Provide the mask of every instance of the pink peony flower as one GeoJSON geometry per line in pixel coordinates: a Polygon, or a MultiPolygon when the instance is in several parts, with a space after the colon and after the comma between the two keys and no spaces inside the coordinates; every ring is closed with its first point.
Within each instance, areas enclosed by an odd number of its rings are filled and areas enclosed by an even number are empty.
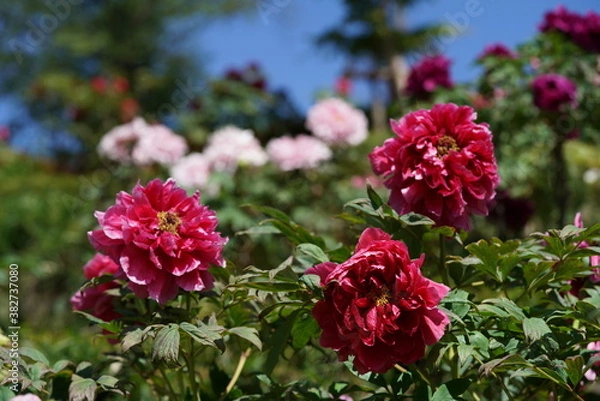
{"type": "Polygon", "coordinates": [[[390,235],[377,228],[367,228],[361,235],[353,255],[346,261],[340,264],[329,262],[317,265],[307,270],[305,274],[317,274],[324,289],[324,299],[317,302],[312,312],[322,330],[320,345],[336,350],[340,361],[346,361],[350,355],[354,355],[353,364],[359,373],[371,372],[384,373],[398,363],[410,364],[424,357],[425,347],[436,343],[443,335],[449,319],[437,306],[450,288],[423,277],[420,270],[424,260],[424,254],[418,259],[411,260],[406,246],[403,242],[392,240],[390,235]]]}
{"type": "Polygon", "coordinates": [[[449,88],[453,88],[453,83],[450,77],[450,72],[449,72],[451,61],[442,55],[426,57],[412,67],[408,79],[406,90],[409,95],[420,97],[426,97],[433,92],[439,87],[449,88]]]}
{"type": "Polygon", "coordinates": [[[148,125],[141,135],[132,152],[132,158],[134,163],[141,166],[154,164],[171,165],[178,161],[189,149],[185,140],[182,136],[176,134],[164,125],[156,124],[154,125],[148,125]]]}
{"type": "Polygon", "coordinates": [[[100,155],[121,163],[134,163],[138,165],[146,165],[157,163],[168,165],[173,164],[186,153],[188,148],[184,138],[174,133],[164,125],[149,125],[141,117],[136,117],[132,122],[117,126],[104,135],[98,146],[98,151],[100,155]]]}
{"type": "Polygon", "coordinates": [[[205,189],[208,183],[210,175],[210,162],[203,154],[197,153],[191,153],[182,158],[170,168],[170,173],[174,180],[184,187],[188,188],[205,189]]]}
{"type": "Polygon", "coordinates": [[[366,115],[360,110],[341,99],[337,98],[330,98],[321,101],[314,105],[308,112],[306,122],[306,127],[318,138],[330,145],[356,145],[361,143],[367,138],[368,132],[368,121],[366,115]]]}
{"type": "Polygon", "coordinates": [[[299,135],[295,137],[285,136],[273,139],[267,144],[266,150],[270,158],[277,167],[283,171],[289,171],[297,169],[309,169],[317,167],[323,162],[331,158],[332,153],[328,146],[318,139],[307,135],[299,135]]]}
{"type": "Polygon", "coordinates": [[[518,56],[502,43],[497,43],[490,45],[486,46],[483,52],[478,56],[478,61],[488,57],[494,57],[503,58],[514,59],[518,56]]]}
{"type": "Polygon", "coordinates": [[[22,395],[18,395],[10,399],[9,401],[42,401],[37,395],[31,394],[24,394],[22,395]]]}
{"type": "Polygon", "coordinates": [[[563,106],[575,106],[577,89],[574,83],[564,76],[557,74],[546,74],[535,77],[531,85],[533,93],[534,104],[542,110],[554,112],[560,111],[563,106]]]}
{"type": "Polygon", "coordinates": [[[148,129],[148,124],[141,118],[137,116],[132,122],[117,126],[112,129],[102,137],[97,148],[99,155],[121,163],[129,163],[132,161],[131,154],[133,148],[140,138],[148,129]]]}
{"type": "Polygon", "coordinates": [[[164,183],[158,178],[149,182],[145,188],[138,183],[133,189],[132,194],[121,192],[116,196],[116,203],[105,212],[96,211],[95,215],[99,222],[101,228],[88,233],[89,240],[96,249],[105,253],[121,266],[116,276],[128,280],[130,287],[138,297],[149,297],[163,304],[176,296],[180,288],[186,291],[199,291],[212,289],[213,278],[207,269],[212,265],[223,266],[222,248],[228,240],[215,231],[218,221],[215,213],[207,207],[199,203],[199,191],[190,197],[171,178],[164,183]]]}
{"type": "MultiPolygon", "coordinates": [[[[585,372],[584,376],[585,376],[587,380],[591,381],[595,381],[597,377],[597,372],[600,371],[600,361],[599,361],[594,364],[592,368],[585,372]]],[[[589,350],[596,351],[600,351],[600,341],[595,341],[597,342],[592,342],[588,344],[586,348],[589,350]]],[[[600,352],[598,352],[593,354],[593,356],[599,356],[600,358],[600,352]]]]}
{"type": "Polygon", "coordinates": [[[234,172],[239,165],[262,166],[268,161],[268,157],[251,130],[244,130],[234,126],[227,126],[214,132],[209,139],[208,144],[204,151],[204,154],[211,164],[212,168],[218,171],[234,172]]]}
{"type": "MultiPolygon", "coordinates": [[[[592,271],[592,275],[586,277],[576,278],[570,281],[571,288],[569,292],[574,295],[578,297],[580,291],[585,285],[588,280],[593,284],[600,283],[600,255],[594,255],[589,258],[590,267],[593,267],[592,271]]],[[[574,218],[574,225],[579,228],[584,228],[582,217],[579,211],[574,218]]],[[[589,247],[589,244],[583,240],[579,246],[579,248],[585,248],[589,247]]]]}
{"type": "Polygon", "coordinates": [[[479,124],[473,123],[478,114],[470,107],[451,104],[436,104],[431,110],[420,110],[410,113],[397,121],[390,121],[396,136],[386,140],[382,146],[376,147],[369,156],[374,172],[387,178],[384,185],[391,190],[389,204],[400,214],[414,212],[430,217],[439,225],[445,225],[457,228],[470,229],[469,218],[471,213],[486,215],[488,211],[488,204],[494,197],[499,180],[491,133],[486,123],[479,124]]]}
{"type": "MultiPolygon", "coordinates": [[[[114,310],[113,301],[114,297],[106,294],[107,290],[120,287],[116,281],[110,281],[94,287],[89,287],[82,291],[79,291],[71,297],[70,301],[74,310],[79,311],[88,311],[94,316],[105,321],[110,321],[122,316],[114,310]]],[[[113,275],[118,271],[119,267],[110,257],[97,253],[84,267],[84,275],[87,280],[104,275],[113,275]]]]}

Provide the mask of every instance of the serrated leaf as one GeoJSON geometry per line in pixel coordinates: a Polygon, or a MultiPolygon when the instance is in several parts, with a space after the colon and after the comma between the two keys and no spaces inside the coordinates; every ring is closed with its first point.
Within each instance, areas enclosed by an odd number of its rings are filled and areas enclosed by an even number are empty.
{"type": "Polygon", "coordinates": [[[180,340],[179,325],[171,323],[167,326],[160,329],[156,335],[152,348],[152,359],[156,361],[162,361],[170,365],[178,363],[180,340]]]}
{"type": "Polygon", "coordinates": [[[235,335],[248,341],[258,348],[258,350],[262,350],[262,342],[258,335],[258,333],[256,329],[249,327],[235,327],[227,330],[227,333],[235,335]]]}
{"type": "Polygon", "coordinates": [[[144,331],[140,328],[127,332],[121,342],[121,353],[125,353],[132,347],[142,342],[144,338],[144,331]]]}
{"type": "Polygon", "coordinates": [[[297,246],[296,249],[297,251],[302,253],[311,257],[320,263],[329,262],[329,258],[321,248],[313,244],[308,243],[304,243],[297,246]]]}
{"type": "Polygon", "coordinates": [[[205,324],[202,322],[197,326],[187,322],[180,323],[180,328],[190,336],[195,341],[203,345],[212,347],[224,351],[224,347],[222,343],[222,337],[223,327],[219,326],[213,326],[205,324]]]}
{"type": "Polygon", "coordinates": [[[552,334],[551,330],[543,319],[533,317],[535,318],[527,318],[523,319],[522,325],[525,337],[530,343],[539,340],[547,334],[552,334]]]}
{"type": "Polygon", "coordinates": [[[20,356],[25,356],[33,360],[33,361],[40,362],[45,365],[49,367],[50,363],[46,356],[36,349],[28,347],[20,347],[19,352],[20,356]]]}
{"type": "Polygon", "coordinates": [[[83,378],[73,373],[71,383],[69,387],[69,401],[94,401],[97,386],[95,381],[91,379],[87,378],[83,378]]]}

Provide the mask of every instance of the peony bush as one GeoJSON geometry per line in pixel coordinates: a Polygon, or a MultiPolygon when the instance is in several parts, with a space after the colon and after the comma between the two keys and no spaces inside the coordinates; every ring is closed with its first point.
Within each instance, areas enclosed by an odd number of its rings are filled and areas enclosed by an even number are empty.
{"type": "MultiPolygon", "coordinates": [[[[10,337],[1,334],[1,399],[28,400],[371,400],[596,400],[600,393],[600,228],[595,180],[582,178],[596,168],[600,119],[591,111],[600,99],[596,76],[597,14],[576,15],[561,7],[547,14],[537,37],[513,51],[500,44],[487,47],[478,59],[484,73],[476,83],[461,86],[452,81],[449,59],[442,55],[428,56],[413,65],[403,97],[391,107],[389,128],[370,128],[364,112],[339,98],[319,99],[296,130],[308,129],[312,134],[283,130],[277,137],[259,138],[250,128],[225,124],[184,136],[138,117],[107,132],[96,147],[114,173],[106,185],[97,187],[82,224],[75,225],[76,236],[86,242],[77,249],[83,263],[70,267],[81,287],[66,295],[76,316],[74,335],[36,344],[24,336],[18,359],[18,386],[11,386],[10,337]],[[578,55],[578,64],[561,57],[563,50],[578,55]]],[[[254,64],[245,71],[228,71],[229,80],[262,91],[266,82],[254,64]]],[[[108,81],[97,79],[91,85],[99,95],[109,90],[108,81]]],[[[113,91],[129,90],[115,80],[113,91]]]]}

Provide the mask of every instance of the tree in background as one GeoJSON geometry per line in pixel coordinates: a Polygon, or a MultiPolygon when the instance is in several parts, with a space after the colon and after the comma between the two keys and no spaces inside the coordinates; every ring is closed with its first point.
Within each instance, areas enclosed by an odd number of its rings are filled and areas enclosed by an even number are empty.
{"type": "MultiPolygon", "coordinates": [[[[319,36],[316,44],[331,47],[349,57],[349,65],[365,66],[363,71],[350,66],[344,74],[349,77],[369,80],[374,96],[374,105],[397,99],[405,89],[408,76],[408,70],[405,57],[411,54],[423,53],[425,49],[431,48],[434,41],[443,32],[444,26],[437,24],[422,26],[411,30],[407,28],[403,18],[404,10],[419,3],[419,0],[343,0],[347,12],[341,23],[319,36]],[[380,82],[384,83],[387,92],[382,95],[375,93],[380,82]]],[[[375,122],[387,122],[387,116],[380,106],[373,109],[375,122]]]]}

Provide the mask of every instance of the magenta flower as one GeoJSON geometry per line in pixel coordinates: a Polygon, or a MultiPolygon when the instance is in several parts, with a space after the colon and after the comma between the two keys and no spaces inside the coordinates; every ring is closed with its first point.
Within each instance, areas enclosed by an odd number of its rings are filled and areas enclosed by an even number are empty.
{"type": "Polygon", "coordinates": [[[518,55],[512,51],[502,43],[496,43],[491,45],[486,46],[483,52],[478,56],[478,60],[481,60],[487,57],[494,57],[511,59],[515,59],[518,55]]]}
{"type": "Polygon", "coordinates": [[[361,235],[353,255],[346,261],[340,264],[329,262],[317,265],[307,270],[305,274],[317,274],[324,289],[324,299],[317,302],[312,312],[322,330],[320,345],[336,350],[340,361],[346,361],[350,355],[354,355],[353,365],[359,373],[373,372],[384,373],[398,363],[410,364],[424,357],[425,347],[436,343],[443,335],[450,319],[437,308],[441,300],[450,291],[448,287],[423,277],[420,270],[424,260],[424,254],[418,259],[411,260],[406,246],[403,242],[392,240],[390,235],[377,228],[367,228],[361,235]]]}
{"type": "Polygon", "coordinates": [[[559,74],[545,74],[536,77],[531,84],[533,95],[534,104],[542,110],[546,111],[555,112],[560,111],[563,106],[576,106],[576,99],[577,89],[574,83],[567,78],[559,74]]]}
{"type": "Polygon", "coordinates": [[[266,150],[272,162],[282,171],[289,171],[297,169],[308,169],[315,168],[325,161],[331,158],[332,154],[331,150],[325,143],[318,139],[307,135],[299,135],[295,137],[285,136],[272,139],[267,145],[266,150]]]}
{"type": "Polygon", "coordinates": [[[557,31],[562,33],[580,47],[585,50],[596,53],[600,52],[600,14],[590,11],[584,15],[582,15],[569,11],[563,6],[559,6],[555,11],[551,11],[545,14],[544,20],[540,26],[541,32],[557,31]]]}
{"type": "Polygon", "coordinates": [[[451,79],[449,70],[451,62],[449,59],[441,55],[424,58],[412,67],[408,79],[406,90],[409,95],[420,97],[426,97],[433,92],[439,87],[450,88],[454,87],[451,79]]]}
{"type": "Polygon", "coordinates": [[[95,215],[101,228],[87,233],[90,241],[94,247],[110,256],[121,267],[116,275],[127,280],[130,287],[138,297],[148,297],[163,303],[175,297],[180,288],[186,291],[199,291],[212,289],[214,279],[207,269],[212,265],[223,266],[222,248],[228,240],[215,231],[218,221],[215,212],[199,203],[199,191],[190,197],[171,178],[164,183],[158,178],[149,182],[145,188],[138,183],[133,189],[132,194],[121,192],[116,196],[116,203],[105,212],[96,211],[95,215]]]}
{"type": "MultiPolygon", "coordinates": [[[[94,287],[90,287],[78,292],[72,296],[70,301],[74,310],[79,311],[86,311],[98,318],[105,321],[111,321],[121,316],[115,309],[113,303],[114,297],[105,293],[107,290],[120,287],[116,281],[110,281],[94,287]]],[[[110,257],[98,253],[83,267],[84,275],[87,280],[105,275],[113,275],[118,271],[119,267],[110,257]]]]}
{"type": "Polygon", "coordinates": [[[306,127],[318,138],[330,145],[357,145],[363,142],[367,138],[368,132],[368,121],[366,116],[363,111],[354,107],[342,99],[334,98],[330,98],[321,101],[314,105],[308,112],[306,122],[306,127]]]}
{"type": "Polygon", "coordinates": [[[436,224],[466,229],[470,228],[469,218],[472,213],[488,215],[488,204],[494,197],[499,180],[491,133],[486,123],[479,124],[473,123],[478,114],[470,107],[451,104],[436,104],[431,110],[419,110],[408,114],[398,121],[391,121],[391,126],[396,136],[386,140],[382,146],[376,147],[369,156],[374,172],[386,178],[385,186],[391,190],[389,204],[400,214],[414,212],[430,217],[436,224]]]}

